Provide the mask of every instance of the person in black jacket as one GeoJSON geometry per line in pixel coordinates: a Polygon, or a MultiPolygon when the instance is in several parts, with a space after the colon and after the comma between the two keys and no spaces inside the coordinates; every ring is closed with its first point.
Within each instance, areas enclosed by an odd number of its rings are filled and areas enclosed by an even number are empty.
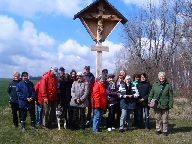
{"type": "Polygon", "coordinates": [[[21,116],[19,109],[18,100],[18,96],[16,91],[16,87],[20,80],[20,74],[19,72],[15,72],[13,75],[13,79],[9,84],[7,91],[9,95],[9,102],[11,106],[13,121],[14,126],[17,127],[18,127],[18,126],[21,116]],[[19,115],[19,119],[18,117],[19,115]]]}
{"type": "Polygon", "coordinates": [[[145,127],[146,129],[150,129],[149,120],[149,111],[148,102],[148,98],[151,88],[151,86],[147,79],[148,78],[146,73],[142,73],[140,76],[140,80],[137,86],[139,93],[138,106],[137,111],[138,109],[138,124],[140,128],[144,128],[145,127]],[[143,120],[143,111],[145,115],[145,120],[143,120]],[[145,126],[144,124],[145,121],[145,126]]]}

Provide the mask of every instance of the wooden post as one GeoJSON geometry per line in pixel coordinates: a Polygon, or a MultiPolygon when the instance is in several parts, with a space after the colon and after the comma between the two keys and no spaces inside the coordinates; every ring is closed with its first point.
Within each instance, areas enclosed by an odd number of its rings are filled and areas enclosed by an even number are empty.
{"type": "MultiPolygon", "coordinates": [[[[103,19],[102,17],[104,13],[105,10],[104,9],[103,2],[101,2],[99,3],[98,12],[98,20],[97,35],[97,46],[101,46],[102,48],[102,41],[101,43],[103,30],[104,28],[103,23],[103,19]]],[[[96,65],[96,77],[97,77],[101,74],[102,68],[102,50],[100,51],[97,50],[96,65]]]]}

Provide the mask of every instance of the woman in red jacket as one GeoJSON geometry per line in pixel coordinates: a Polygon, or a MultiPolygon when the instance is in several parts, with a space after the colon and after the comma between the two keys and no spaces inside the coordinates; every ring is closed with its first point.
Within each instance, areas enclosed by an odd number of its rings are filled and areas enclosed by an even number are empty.
{"type": "Polygon", "coordinates": [[[101,132],[100,128],[101,120],[103,113],[106,110],[107,106],[107,96],[105,84],[104,81],[105,83],[105,76],[100,75],[97,82],[96,81],[93,88],[92,99],[93,116],[93,132],[96,133],[101,132]]]}

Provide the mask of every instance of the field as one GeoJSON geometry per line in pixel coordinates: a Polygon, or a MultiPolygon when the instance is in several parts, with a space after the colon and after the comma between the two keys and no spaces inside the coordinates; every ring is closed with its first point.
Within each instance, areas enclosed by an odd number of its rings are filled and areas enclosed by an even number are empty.
{"type": "MultiPolygon", "coordinates": [[[[127,131],[124,133],[119,133],[117,128],[115,131],[109,132],[105,129],[103,129],[103,132],[99,134],[93,134],[90,127],[85,130],[76,130],[78,131],[65,130],[63,129],[59,131],[57,129],[49,130],[49,131],[39,128],[35,131],[31,130],[29,124],[29,118],[27,124],[27,132],[23,134],[19,128],[14,128],[12,125],[11,111],[8,102],[8,97],[6,91],[9,82],[5,79],[0,79],[0,144],[27,144],[25,143],[34,144],[54,144],[52,143],[59,144],[191,144],[192,140],[192,120],[182,119],[171,117],[170,122],[170,133],[168,137],[161,135],[157,136],[154,132],[155,131],[154,126],[154,120],[151,121],[152,128],[149,132],[143,129],[135,129],[132,131],[127,131]]],[[[174,111],[175,107],[174,109],[171,111],[174,111]]]]}

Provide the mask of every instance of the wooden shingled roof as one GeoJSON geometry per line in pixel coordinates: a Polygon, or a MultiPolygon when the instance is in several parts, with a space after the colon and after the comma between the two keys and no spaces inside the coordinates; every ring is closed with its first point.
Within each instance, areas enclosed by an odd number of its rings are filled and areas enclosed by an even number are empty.
{"type": "Polygon", "coordinates": [[[80,16],[83,15],[89,11],[91,11],[92,8],[96,6],[97,6],[100,1],[103,1],[106,6],[110,9],[111,9],[111,12],[112,10],[114,14],[118,16],[121,20],[120,22],[123,24],[124,24],[128,21],[117,9],[106,0],[97,0],[85,8],[81,10],[81,11],[74,15],[74,21],[77,17],[78,18],[82,17],[80,16]]]}

